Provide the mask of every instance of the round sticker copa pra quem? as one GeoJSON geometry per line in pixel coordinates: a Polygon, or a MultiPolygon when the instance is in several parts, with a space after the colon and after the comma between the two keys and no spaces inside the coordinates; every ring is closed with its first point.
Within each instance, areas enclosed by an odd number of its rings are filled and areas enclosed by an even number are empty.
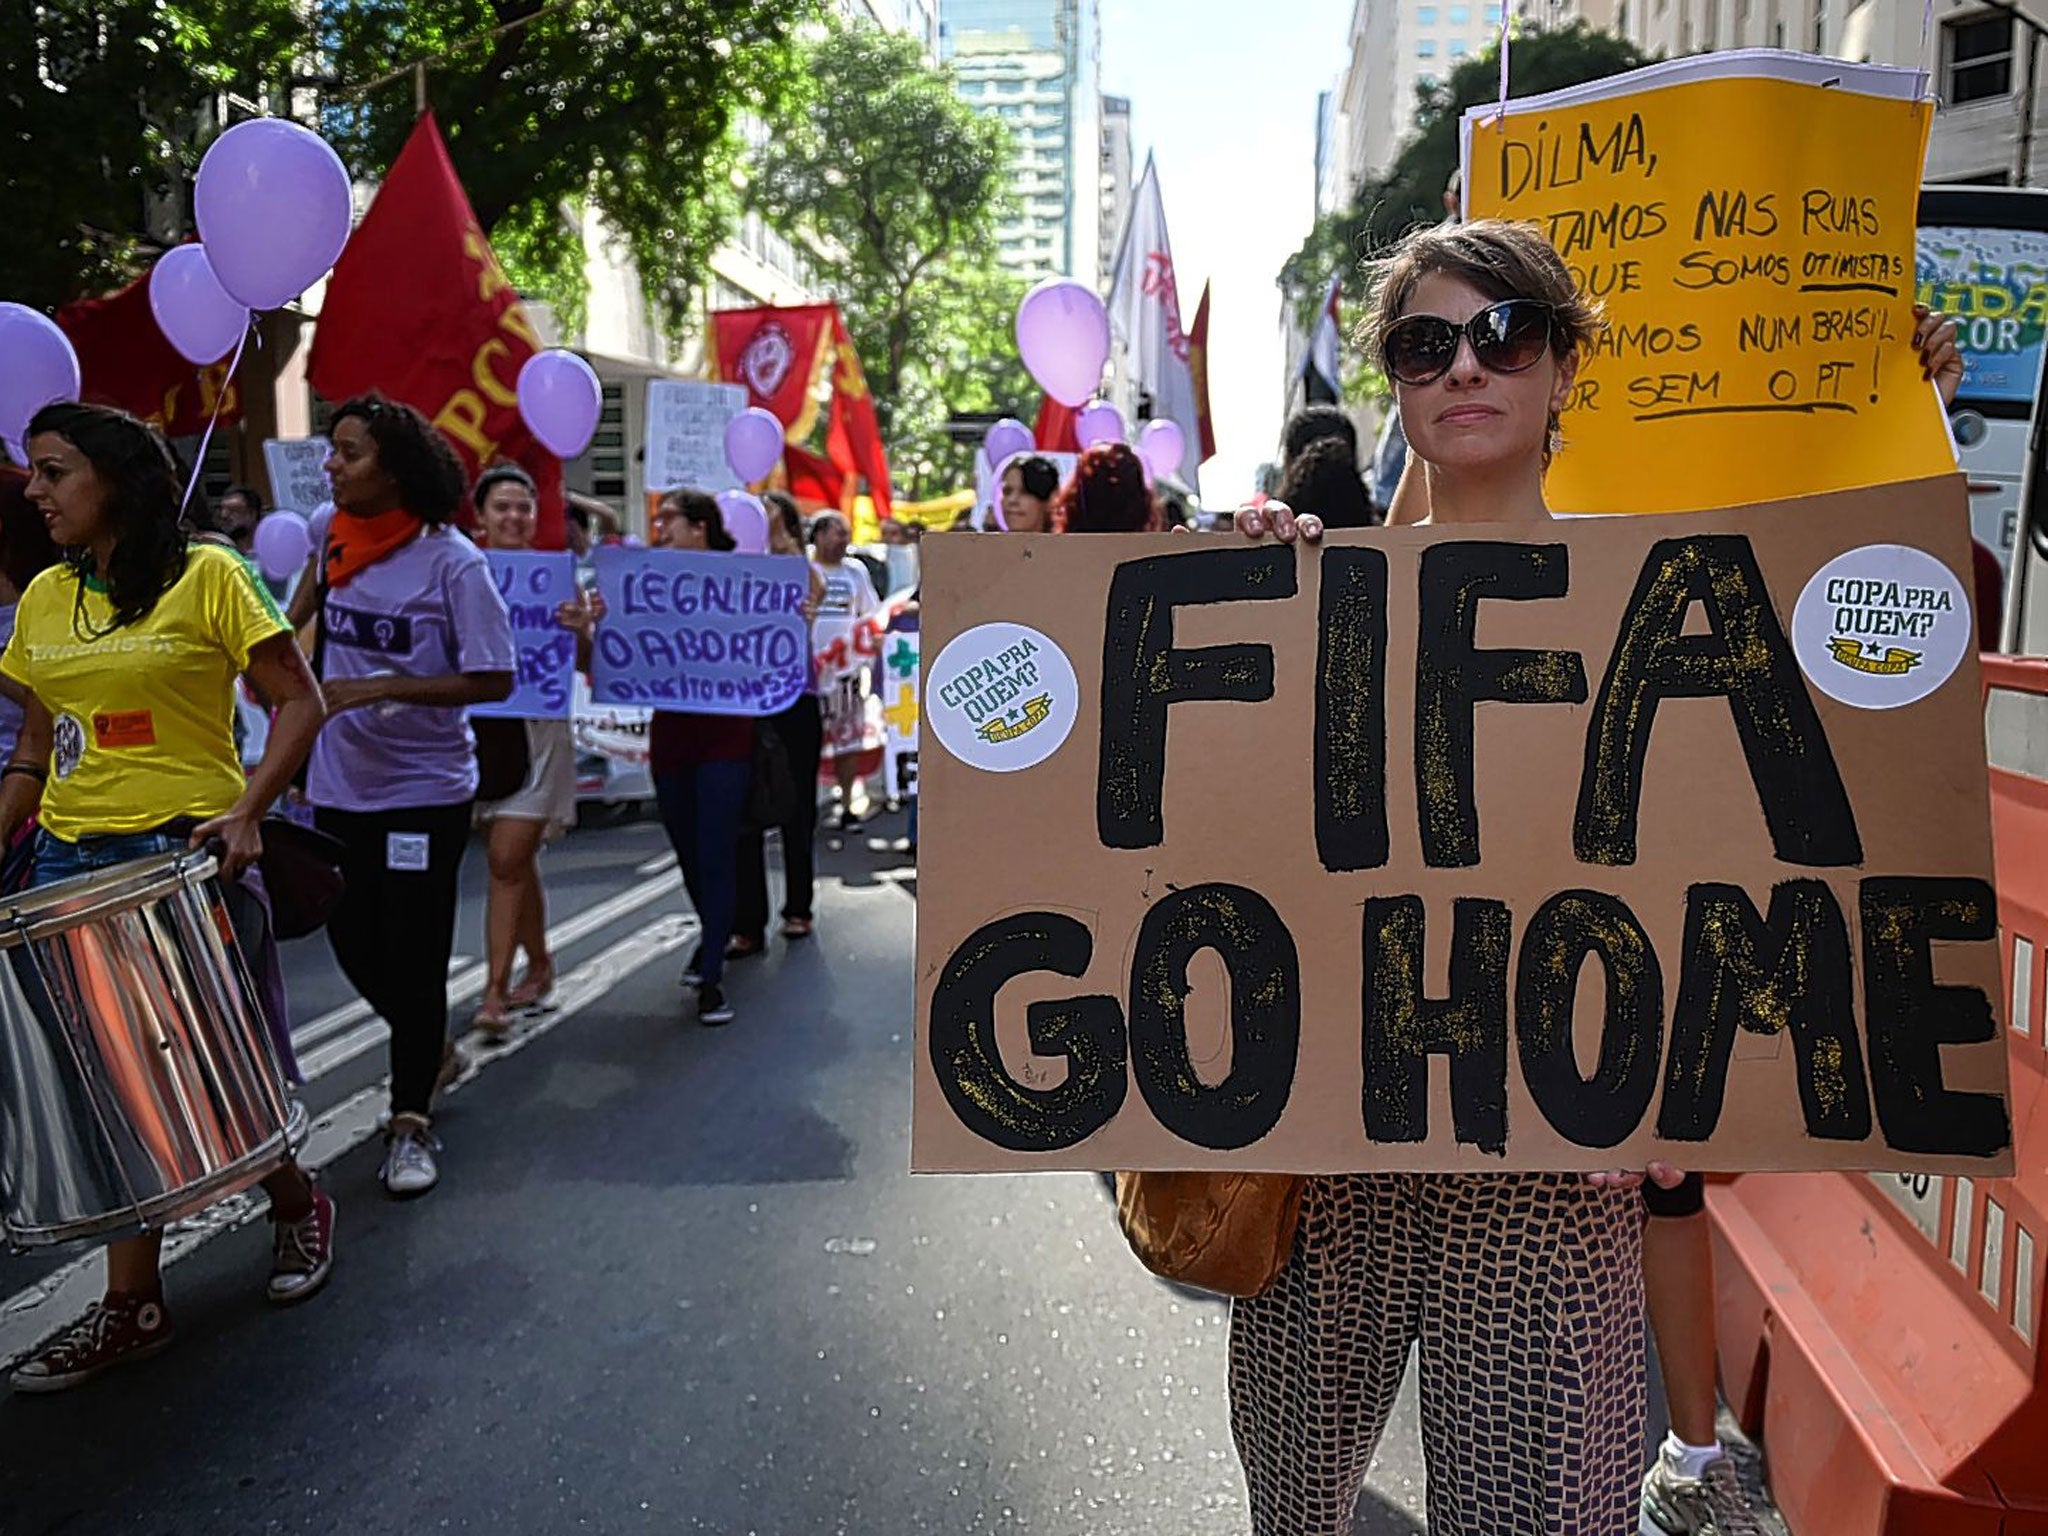
{"type": "Polygon", "coordinates": [[[1079,713],[1079,681],[1069,659],[1048,636],[1028,626],[996,621],[969,628],[946,645],[928,671],[922,702],[923,718],[949,753],[971,766],[993,772],[1016,772],[1042,762],[1065,744],[1079,713]]]}
{"type": "Polygon", "coordinates": [[[1792,644],[1804,673],[1822,692],[1843,703],[1866,709],[1897,708],[1929,696],[1950,678],[1975,642],[1975,623],[1964,586],[1946,565],[1920,549],[1894,544],[1873,544],[1850,550],[1829,561],[1807,583],[1793,609],[1792,644]]]}

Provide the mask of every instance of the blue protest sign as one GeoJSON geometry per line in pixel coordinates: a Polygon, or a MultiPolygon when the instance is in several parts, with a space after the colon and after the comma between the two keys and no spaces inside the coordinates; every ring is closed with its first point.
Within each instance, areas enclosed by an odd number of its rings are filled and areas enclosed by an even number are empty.
{"type": "Polygon", "coordinates": [[[469,706],[473,716],[530,719],[565,719],[571,714],[576,653],[575,636],[557,622],[558,605],[577,596],[573,556],[567,552],[491,551],[487,552],[493,575],[510,615],[517,662],[513,694],[502,702],[469,706]]]}
{"type": "Polygon", "coordinates": [[[607,613],[596,634],[592,673],[592,696],[602,703],[643,705],[706,714],[760,716],[778,712],[799,697],[808,681],[808,626],[802,611],[810,587],[807,563],[799,556],[748,555],[607,546],[596,551],[595,570],[607,613]]]}

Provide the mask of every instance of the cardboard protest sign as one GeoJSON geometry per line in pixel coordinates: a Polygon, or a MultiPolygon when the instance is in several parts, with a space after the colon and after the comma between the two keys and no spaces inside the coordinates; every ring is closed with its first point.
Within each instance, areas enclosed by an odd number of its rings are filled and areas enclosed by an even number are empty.
{"type": "Polygon", "coordinates": [[[530,719],[566,719],[573,712],[576,636],[557,621],[558,605],[578,595],[573,556],[567,552],[488,550],[486,555],[511,619],[516,659],[514,691],[505,701],[469,706],[472,716],[530,719]]]}
{"type": "Polygon", "coordinates": [[[920,673],[920,632],[916,629],[898,629],[885,633],[877,666],[877,687],[882,699],[881,714],[884,726],[884,782],[889,794],[902,799],[917,793],[920,705],[918,688],[920,673]]]}
{"type": "Polygon", "coordinates": [[[726,459],[724,435],[727,424],[746,407],[747,393],[744,385],[655,378],[648,383],[645,485],[651,493],[689,487],[713,492],[735,486],[738,482],[726,459]]]}
{"type": "Polygon", "coordinates": [[[263,446],[265,463],[271,484],[271,500],[275,507],[296,512],[308,518],[332,501],[332,488],[324,466],[331,451],[329,440],[322,435],[298,439],[265,439],[263,446]]]}
{"type": "Polygon", "coordinates": [[[803,692],[808,680],[808,633],[803,608],[808,596],[808,566],[799,556],[749,555],[606,546],[595,552],[594,569],[607,612],[597,631],[593,648],[592,695],[599,704],[632,704],[710,714],[760,716],[783,710],[803,692]]]}
{"type": "Polygon", "coordinates": [[[1553,506],[1578,512],[1693,511],[1946,473],[1955,460],[1912,347],[1916,206],[1932,103],[1919,97],[1921,74],[1752,49],[1670,62],[1569,90],[1467,111],[1463,126],[1467,214],[1532,222],[1546,231],[1587,295],[1603,304],[1609,326],[1580,371],[1547,487],[1553,506]]]}
{"type": "Polygon", "coordinates": [[[1999,1175],[2012,1166],[1985,767],[1962,486],[1953,476],[1730,513],[1332,534],[1322,548],[1146,536],[942,539],[924,550],[924,763],[913,1160],[919,1169],[1571,1170],[1671,1162],[1700,1170],[1872,1168],[1999,1175]]]}

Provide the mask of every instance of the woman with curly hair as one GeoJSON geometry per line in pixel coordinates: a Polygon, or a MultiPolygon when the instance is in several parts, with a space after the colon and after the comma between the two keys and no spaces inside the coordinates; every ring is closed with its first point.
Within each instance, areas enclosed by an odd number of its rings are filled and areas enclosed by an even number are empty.
{"type": "MultiPolygon", "coordinates": [[[[305,759],[323,719],[321,696],[286,622],[252,568],[233,549],[190,541],[178,522],[182,475],[162,437],[130,415],[101,407],[64,402],[41,409],[30,423],[28,500],[65,558],[26,582],[0,669],[23,705],[18,737],[0,774],[0,844],[39,815],[32,853],[34,883],[48,884],[216,839],[222,844],[222,898],[249,966],[279,1069],[292,1076],[287,1009],[256,860],[262,851],[261,818],[305,759]],[[230,731],[236,678],[250,678],[278,708],[262,759],[246,776],[230,731]]],[[[160,1275],[160,1231],[111,1243],[105,1297],[14,1370],[10,1381],[19,1392],[60,1391],[165,1348],[173,1338],[160,1275]]],[[[294,1162],[264,1179],[275,1230],[267,1299],[286,1305],[314,1296],[331,1272],[335,1205],[294,1162]]],[[[0,567],[19,580],[16,558],[39,559],[34,539],[8,514],[0,567]]]]}
{"type": "Polygon", "coordinates": [[[478,787],[477,760],[465,706],[509,696],[516,663],[509,616],[484,554],[451,524],[465,498],[465,475],[451,447],[417,410],[373,394],[347,401],[334,416],[328,464],[335,508],[317,564],[315,662],[332,716],[314,749],[307,789],[320,828],[343,843],[346,893],[326,925],[331,945],[348,980],[390,1025],[391,1116],[380,1179],[395,1199],[425,1194],[439,1179],[429,1110],[447,1058],[447,977],[458,899],[458,878],[478,787]]]}
{"type": "Polygon", "coordinates": [[[1053,530],[1057,532],[1157,532],[1163,527],[1163,512],[1146,481],[1143,465],[1135,451],[1124,443],[1112,442],[1095,444],[1081,455],[1072,476],[1061,486],[1053,502],[1053,530]]]}

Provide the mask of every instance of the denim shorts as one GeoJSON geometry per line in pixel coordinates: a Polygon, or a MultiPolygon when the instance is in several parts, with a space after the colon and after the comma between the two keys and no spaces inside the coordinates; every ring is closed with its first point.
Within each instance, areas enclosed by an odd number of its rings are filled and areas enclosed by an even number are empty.
{"type": "Polygon", "coordinates": [[[45,828],[38,831],[35,849],[33,883],[43,885],[101,871],[119,864],[181,849],[186,845],[186,840],[160,830],[131,833],[85,835],[76,841],[65,840],[45,828]]]}

